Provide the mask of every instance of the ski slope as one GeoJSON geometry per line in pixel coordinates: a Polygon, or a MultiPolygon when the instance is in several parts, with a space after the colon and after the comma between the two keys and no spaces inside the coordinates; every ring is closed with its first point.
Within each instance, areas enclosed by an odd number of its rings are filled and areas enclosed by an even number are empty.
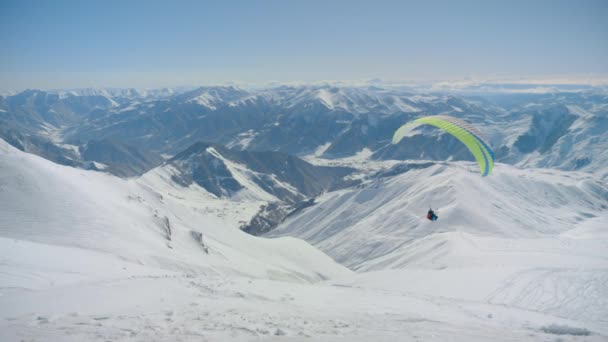
{"type": "MultiPolygon", "coordinates": [[[[562,225],[532,233],[523,228],[511,234],[493,226],[484,236],[482,226],[456,230],[446,224],[422,233],[425,222],[421,220],[410,245],[359,264],[377,271],[354,273],[302,240],[291,237],[267,239],[247,235],[237,229],[239,222],[252,216],[260,203],[244,197],[236,201],[220,200],[196,186],[184,188],[171,181],[171,170],[158,168],[138,179],[124,180],[102,173],[64,167],[15,149],[0,140],[0,341],[249,341],[253,340],[326,341],[446,341],[489,341],[554,340],[601,341],[607,339],[606,308],[606,236],[601,198],[603,188],[585,175],[573,175],[569,182],[554,174],[578,198],[555,210],[562,225]],[[587,212],[589,203],[600,206],[594,218],[577,219],[567,212],[587,212]],[[203,243],[193,238],[192,231],[203,234],[203,243]],[[575,223],[574,229],[567,229],[568,219],[575,223]],[[434,249],[428,247],[442,241],[448,241],[434,249]]],[[[356,201],[340,201],[344,207],[365,203],[349,213],[353,216],[373,207],[367,216],[380,214],[390,202],[387,197],[382,205],[371,206],[376,196],[391,196],[396,201],[403,189],[385,194],[377,190],[391,182],[407,182],[412,175],[404,174],[370,186],[371,193],[362,188],[327,194],[320,204],[328,206],[334,196],[345,196],[352,192],[361,194],[356,201]]],[[[444,177],[460,182],[470,182],[466,165],[456,169],[437,167],[417,171],[421,177],[444,177]]],[[[460,207],[456,191],[466,191],[463,185],[452,194],[452,206],[441,205],[440,222],[467,212],[460,207]]],[[[333,246],[336,251],[347,251],[350,244],[362,243],[357,235],[351,235],[351,243],[344,239],[344,249],[333,246]]],[[[394,234],[385,233],[384,242],[391,243],[399,236],[397,227],[394,234]]],[[[281,231],[302,219],[296,215],[281,231]]],[[[315,213],[319,205],[305,210],[301,215],[315,213]]],[[[317,223],[310,215],[309,227],[313,232],[317,223]]],[[[318,246],[334,256],[331,246],[318,246]]],[[[530,184],[548,178],[539,174],[530,184]]]]}

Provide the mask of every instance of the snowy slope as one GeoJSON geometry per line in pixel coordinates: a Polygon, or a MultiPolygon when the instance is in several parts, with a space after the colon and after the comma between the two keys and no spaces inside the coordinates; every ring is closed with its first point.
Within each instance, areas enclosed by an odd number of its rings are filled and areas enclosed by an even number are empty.
{"type": "Polygon", "coordinates": [[[570,114],[574,116],[572,124],[568,128],[564,135],[560,137],[548,151],[536,151],[522,160],[518,164],[524,166],[534,165],[538,167],[556,167],[567,170],[584,170],[590,172],[596,172],[607,167],[608,155],[608,151],[605,147],[608,143],[608,114],[604,106],[595,105],[590,108],[574,105],[568,105],[567,109],[570,114]]]}
{"type": "Polygon", "coordinates": [[[344,269],[300,240],[270,241],[250,236],[236,229],[236,221],[247,218],[258,208],[256,203],[231,203],[211,200],[203,196],[182,197],[189,193],[178,188],[165,192],[153,190],[148,184],[154,180],[128,181],[102,173],[80,170],[54,164],[39,157],[23,153],[0,140],[1,195],[0,200],[0,225],[2,237],[48,244],[82,248],[106,253],[134,262],[162,268],[201,270],[225,269],[233,272],[265,277],[269,274],[295,280],[311,280],[344,273],[344,269]],[[192,236],[192,231],[200,232],[210,251],[207,255],[192,236]]]}
{"type": "Polygon", "coordinates": [[[244,98],[248,97],[249,93],[247,91],[234,87],[231,86],[227,87],[202,87],[179,95],[178,98],[183,99],[188,103],[194,103],[211,110],[217,110],[219,106],[224,106],[230,103],[237,102],[244,98]]]}
{"type": "Polygon", "coordinates": [[[307,240],[343,264],[362,273],[341,281],[333,281],[333,285],[391,291],[404,291],[412,294],[503,305],[579,320],[588,326],[603,329],[608,326],[608,255],[606,251],[608,244],[608,186],[590,174],[533,169],[521,170],[500,163],[490,177],[480,178],[471,164],[449,163],[371,181],[364,187],[326,194],[317,204],[292,217],[267,236],[296,236],[307,240]],[[431,222],[423,218],[430,204],[439,212],[439,221],[431,222]]]}
{"type": "MultiPolygon", "coordinates": [[[[519,231],[511,243],[501,237],[476,235],[477,230],[420,235],[420,248],[412,246],[412,268],[353,274],[304,242],[293,238],[266,239],[249,236],[236,229],[239,220],[252,216],[257,204],[247,199],[235,201],[219,200],[195,184],[185,188],[171,181],[171,169],[159,167],[139,179],[127,181],[101,173],[64,167],[19,151],[0,140],[0,340],[79,341],[181,340],[186,341],[217,340],[249,341],[253,340],[393,341],[397,340],[462,341],[503,341],[573,339],[585,341],[603,341],[608,335],[606,320],[605,234],[602,216],[582,221],[575,229],[558,228],[531,234],[519,231]],[[462,257],[444,265],[450,252],[440,248],[424,251],[426,240],[439,236],[450,239],[462,257]],[[190,236],[192,229],[203,233],[204,246],[190,236]],[[170,221],[171,232],[169,241],[164,217],[170,221]],[[523,266],[525,262],[552,267],[523,266]],[[477,244],[476,250],[470,251],[471,240],[477,244]]],[[[570,180],[560,174],[551,176],[571,187],[572,207],[579,211],[602,192],[583,175],[574,175],[570,180]]],[[[453,183],[476,180],[467,175],[468,165],[453,170],[440,167],[416,171],[428,178],[462,176],[453,183]]],[[[458,219],[458,205],[440,212],[441,220],[458,219]]],[[[383,195],[372,191],[359,196],[359,202],[383,195]]],[[[548,177],[549,173],[530,178],[530,185],[548,177]]],[[[505,172],[508,177],[527,177],[512,170],[505,172]]],[[[407,174],[386,182],[407,182],[407,174]]],[[[386,232],[384,241],[391,243],[392,237],[386,232]]],[[[332,195],[345,196],[347,190],[332,195]]]]}
{"type": "Polygon", "coordinates": [[[281,226],[272,235],[291,235],[301,237],[320,247],[341,262],[356,269],[375,269],[399,266],[399,258],[387,263],[386,258],[401,255],[403,249],[409,250],[409,242],[440,233],[450,234],[463,232],[487,237],[528,238],[554,237],[575,227],[582,222],[599,215],[604,215],[608,210],[608,186],[590,175],[582,173],[570,173],[548,170],[522,170],[501,164],[490,177],[482,178],[474,170],[474,165],[455,163],[411,171],[397,176],[372,180],[365,186],[359,188],[330,193],[319,199],[319,204],[304,211],[281,226]],[[434,223],[428,222],[424,217],[430,205],[439,210],[440,221],[434,223]],[[383,259],[380,265],[373,265],[383,259]]]}
{"type": "Polygon", "coordinates": [[[0,300],[0,339],[4,341],[24,340],[47,341],[205,341],[274,341],[286,339],[292,341],[388,341],[402,340],[447,341],[518,341],[525,340],[554,341],[561,332],[588,336],[558,336],[564,339],[583,341],[603,341],[607,332],[572,320],[523,309],[494,304],[420,295],[400,290],[375,289],[372,285],[366,288],[359,285],[339,284],[302,284],[229,276],[212,273],[175,272],[138,265],[77,249],[0,238],[0,245],[8,257],[3,257],[0,300]],[[67,266],[61,263],[73,259],[67,266]]]}
{"type": "Polygon", "coordinates": [[[348,183],[343,179],[353,171],[345,167],[338,168],[315,166],[293,156],[278,152],[269,152],[243,151],[231,149],[218,145],[199,142],[165,162],[158,170],[169,175],[171,181],[186,187],[195,184],[203,188],[217,198],[230,199],[234,201],[245,200],[254,200],[268,202],[274,202],[295,203],[309,197],[315,196],[332,188],[345,187],[348,183]]]}

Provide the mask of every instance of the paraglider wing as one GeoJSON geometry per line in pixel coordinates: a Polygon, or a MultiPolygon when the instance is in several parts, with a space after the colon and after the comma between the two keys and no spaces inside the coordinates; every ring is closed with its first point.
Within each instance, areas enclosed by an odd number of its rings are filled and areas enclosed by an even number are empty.
{"type": "Polygon", "coordinates": [[[479,131],[474,127],[461,120],[449,116],[441,115],[430,116],[419,118],[400,127],[394,134],[392,141],[393,144],[397,144],[413,129],[421,125],[428,124],[439,128],[451,134],[465,145],[474,156],[479,165],[482,176],[486,176],[491,173],[494,165],[494,153],[479,131]]]}

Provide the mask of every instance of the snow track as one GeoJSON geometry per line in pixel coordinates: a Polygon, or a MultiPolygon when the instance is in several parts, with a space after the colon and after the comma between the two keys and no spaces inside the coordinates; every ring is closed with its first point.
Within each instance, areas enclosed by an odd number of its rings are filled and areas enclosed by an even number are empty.
{"type": "Polygon", "coordinates": [[[607,306],[608,308],[608,269],[576,269],[551,268],[547,269],[539,269],[525,270],[517,273],[507,279],[502,286],[498,288],[486,298],[487,302],[528,309],[551,314],[559,317],[574,318],[593,323],[600,327],[608,327],[607,306]]]}
{"type": "MultiPolygon", "coordinates": [[[[24,339],[105,341],[110,340],[181,340],[186,341],[219,340],[249,341],[253,339],[272,340],[282,338],[293,340],[367,341],[416,340],[442,341],[448,339],[468,341],[515,341],[529,339],[553,342],[552,335],[542,332],[542,327],[553,324],[578,327],[576,322],[533,312],[496,305],[468,302],[396,291],[377,290],[357,287],[293,284],[286,286],[282,282],[216,275],[196,276],[185,274],[161,274],[146,276],[134,276],[102,282],[96,282],[69,287],[52,288],[34,293],[15,297],[27,312],[5,314],[0,337],[4,340],[24,339]],[[66,298],[66,291],[70,291],[69,298],[79,301],[54,303],[47,298],[66,298]],[[121,302],[112,301],[118,296],[121,302]]],[[[600,341],[602,336],[593,331],[586,341],[600,341]]]]}

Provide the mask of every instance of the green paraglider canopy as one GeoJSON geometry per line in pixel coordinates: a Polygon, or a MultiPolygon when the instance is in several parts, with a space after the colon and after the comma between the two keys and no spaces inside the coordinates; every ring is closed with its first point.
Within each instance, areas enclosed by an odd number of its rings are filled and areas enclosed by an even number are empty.
{"type": "Polygon", "coordinates": [[[399,128],[394,134],[392,141],[393,145],[399,143],[410,131],[419,126],[427,124],[437,127],[451,134],[465,145],[473,155],[478,163],[482,176],[486,176],[491,173],[494,165],[494,154],[490,146],[477,129],[471,125],[459,119],[444,115],[438,115],[419,118],[413,121],[407,123],[399,128]]]}

